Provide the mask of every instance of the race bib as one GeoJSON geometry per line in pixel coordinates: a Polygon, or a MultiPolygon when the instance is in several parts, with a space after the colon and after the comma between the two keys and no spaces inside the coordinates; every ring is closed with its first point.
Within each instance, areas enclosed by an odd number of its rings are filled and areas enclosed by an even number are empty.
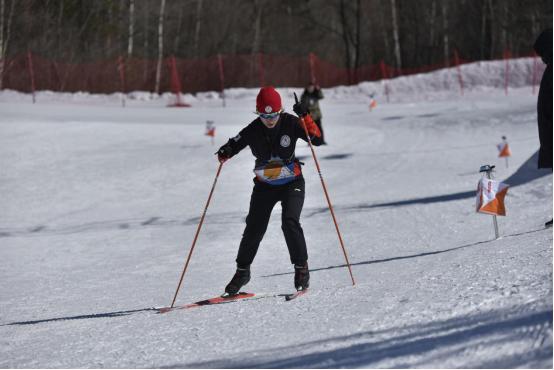
{"type": "Polygon", "coordinates": [[[257,166],[254,170],[256,177],[259,181],[273,185],[280,185],[288,183],[294,180],[301,175],[301,169],[298,162],[293,162],[286,164],[281,160],[271,160],[260,166],[257,166]]]}

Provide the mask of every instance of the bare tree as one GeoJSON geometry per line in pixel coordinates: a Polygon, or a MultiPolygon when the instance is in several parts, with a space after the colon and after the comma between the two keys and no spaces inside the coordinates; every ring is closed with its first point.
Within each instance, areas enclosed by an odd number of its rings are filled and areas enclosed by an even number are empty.
{"type": "Polygon", "coordinates": [[[396,4],[395,0],[390,0],[392,13],[393,32],[393,36],[395,47],[395,51],[396,65],[398,69],[402,68],[402,64],[400,44],[399,37],[399,29],[397,17],[397,13],[396,4]]]}
{"type": "Polygon", "coordinates": [[[487,3],[485,0],[482,5],[481,12],[481,30],[480,37],[481,35],[480,44],[480,58],[484,60],[485,42],[486,44],[487,17],[486,15],[487,3]]]}
{"type": "Polygon", "coordinates": [[[443,28],[442,32],[443,34],[443,41],[444,61],[446,66],[449,66],[450,55],[449,44],[449,34],[448,30],[449,26],[448,21],[448,11],[447,7],[448,2],[446,1],[442,1],[442,16],[443,24],[442,22],[443,28]]]}
{"type": "MultiPolygon", "coordinates": [[[[345,0],[340,0],[339,5],[339,15],[341,26],[341,35],[343,40],[345,51],[345,60],[348,71],[349,82],[352,83],[357,79],[357,75],[353,74],[359,65],[360,49],[360,44],[361,9],[361,0],[356,0],[354,9],[349,8],[345,0]],[[352,29],[351,24],[354,23],[353,30],[352,29]]],[[[353,2],[349,1],[347,2],[351,4],[353,2]]]]}
{"type": "Polygon", "coordinates": [[[8,48],[8,44],[10,39],[11,28],[14,10],[15,0],[12,0],[10,4],[10,9],[6,20],[5,15],[5,6],[6,0],[0,0],[0,89],[4,88],[3,87],[3,77],[5,69],[5,60],[7,53],[8,48]],[[4,29],[6,33],[4,37],[4,29]]]}
{"type": "Polygon", "coordinates": [[[160,85],[161,73],[163,53],[163,28],[164,20],[165,6],[166,0],[161,0],[160,5],[160,9],[158,27],[158,60],[156,70],[155,91],[158,95],[160,91],[160,85]]]}
{"type": "MultiPolygon", "coordinates": [[[[251,80],[254,81],[253,75],[257,65],[260,76],[261,74],[258,58],[258,54],[260,50],[261,36],[261,21],[263,6],[263,0],[254,0],[255,17],[254,28],[254,36],[252,41],[251,52],[252,56],[251,59],[251,69],[250,67],[251,75],[251,80]]],[[[260,80],[259,83],[263,83],[260,80]]]]}
{"type": "Polygon", "coordinates": [[[186,9],[186,5],[182,3],[179,3],[179,13],[177,26],[176,30],[176,34],[174,40],[173,48],[174,52],[178,51],[181,37],[182,29],[182,23],[184,10],[186,9]]]}
{"type": "Polygon", "coordinates": [[[431,11],[429,22],[429,29],[430,33],[429,35],[430,39],[429,40],[429,44],[431,47],[434,46],[435,40],[436,25],[435,24],[436,19],[437,7],[436,0],[432,0],[431,11]]]}
{"type": "Polygon", "coordinates": [[[495,17],[495,10],[493,5],[492,0],[486,0],[488,6],[490,17],[491,42],[490,43],[489,57],[491,57],[494,55],[495,47],[495,41],[494,43],[495,38],[495,34],[494,32],[496,20],[495,17]]]}
{"type": "MultiPolygon", "coordinates": [[[[149,58],[150,55],[149,50],[149,24],[150,6],[150,2],[143,2],[144,9],[144,15],[143,13],[144,21],[144,29],[143,34],[144,42],[143,47],[144,49],[143,54],[145,58],[149,58]]],[[[149,67],[149,63],[146,61],[144,61],[143,77],[143,81],[146,82],[148,78],[149,67]]]]}
{"type": "Polygon", "coordinates": [[[135,13],[134,0],[129,0],[129,29],[128,42],[128,46],[127,53],[128,57],[131,57],[133,52],[134,29],[134,21],[135,13]]]}
{"type": "Polygon", "coordinates": [[[204,0],[197,0],[197,5],[195,17],[195,29],[194,50],[194,54],[198,56],[198,48],[200,36],[202,7],[203,1],[204,0]]]}

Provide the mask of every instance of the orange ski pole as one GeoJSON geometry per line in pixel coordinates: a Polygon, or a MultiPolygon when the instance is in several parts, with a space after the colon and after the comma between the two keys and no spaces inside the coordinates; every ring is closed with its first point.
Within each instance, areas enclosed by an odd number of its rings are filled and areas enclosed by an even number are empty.
{"type": "MultiPolygon", "coordinates": [[[[340,244],[343,252],[353,285],[355,285],[355,281],[353,275],[351,267],[339,228],[331,202],[327,190],[315,152],[303,117],[299,117],[303,126],[312,154],[321,182],[324,192],[332,217],[337,233],[340,244]]],[[[294,93],[295,98],[295,102],[298,103],[298,99],[296,93],[294,93]]]]}
{"type": "Polygon", "coordinates": [[[193,251],[201,229],[205,216],[213,194],[217,181],[223,165],[223,163],[220,163],[217,172],[206,204],[202,215],[197,228],[186,262],[183,270],[172,302],[170,308],[174,308],[174,304],[182,283],[184,276],[189,264],[193,251]]]}

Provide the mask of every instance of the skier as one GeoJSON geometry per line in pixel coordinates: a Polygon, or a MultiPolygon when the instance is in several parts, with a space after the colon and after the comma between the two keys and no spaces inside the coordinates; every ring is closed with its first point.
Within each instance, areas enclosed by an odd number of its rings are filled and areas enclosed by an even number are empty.
{"type": "Polygon", "coordinates": [[[319,100],[324,98],[323,94],[319,86],[312,81],[308,85],[305,89],[301,96],[301,102],[310,114],[314,122],[315,122],[321,133],[322,144],[325,145],[327,144],[324,139],[324,135],[321,122],[322,116],[321,111],[319,105],[319,100]]]}
{"type": "MultiPolygon", "coordinates": [[[[240,289],[250,281],[250,268],[266,230],[273,207],[280,201],[282,206],[282,228],[292,264],[295,270],[294,282],[295,288],[299,291],[307,289],[309,285],[308,257],[304,235],[299,220],[303,205],[305,185],[301,170],[301,163],[295,157],[295,146],[298,138],[308,141],[300,119],[283,111],[280,95],[272,86],[261,88],[256,99],[256,113],[258,117],[220,148],[217,153],[219,162],[223,163],[238,153],[248,145],[255,157],[254,182],[246,224],[236,259],[237,271],[225,289],[227,295],[237,295],[240,289]]],[[[292,108],[298,116],[303,118],[312,143],[317,146],[322,144],[321,132],[301,103],[296,103],[292,108]]]]}

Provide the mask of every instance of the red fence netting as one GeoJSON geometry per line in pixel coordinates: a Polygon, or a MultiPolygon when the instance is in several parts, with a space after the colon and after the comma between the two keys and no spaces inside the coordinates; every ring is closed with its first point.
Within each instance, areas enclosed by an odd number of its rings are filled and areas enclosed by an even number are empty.
{"type": "MultiPolygon", "coordinates": [[[[312,53],[303,57],[272,55],[263,54],[219,55],[206,58],[182,59],[170,57],[163,60],[160,83],[160,92],[175,92],[175,71],[177,75],[180,88],[183,93],[193,93],[203,91],[221,91],[226,88],[239,87],[257,87],[265,85],[300,87],[313,80],[323,87],[354,84],[363,81],[372,81],[428,72],[447,67],[456,67],[471,61],[460,59],[457,53],[452,58],[441,63],[414,68],[399,69],[385,64],[364,65],[353,69],[341,68],[332,63],[322,60],[312,53]]],[[[41,57],[42,56],[30,52],[5,59],[5,69],[2,77],[2,88],[26,92],[45,90],[69,92],[86,91],[92,93],[107,93],[141,91],[155,91],[157,60],[118,57],[90,63],[67,63],[41,57]]],[[[507,52],[503,55],[507,62],[512,56],[507,52]]],[[[461,90],[463,82],[460,74],[461,90]]]]}

